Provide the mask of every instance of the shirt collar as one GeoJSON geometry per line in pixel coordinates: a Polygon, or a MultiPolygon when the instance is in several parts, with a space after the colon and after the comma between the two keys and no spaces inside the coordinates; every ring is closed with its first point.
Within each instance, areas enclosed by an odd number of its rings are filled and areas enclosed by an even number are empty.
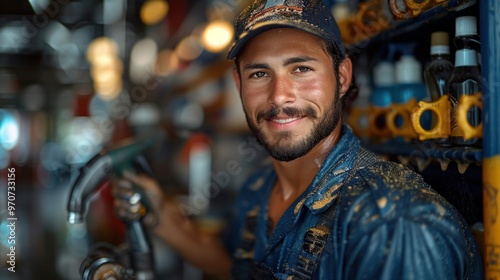
{"type": "Polygon", "coordinates": [[[348,126],[343,125],[341,138],[330,152],[323,163],[315,177],[305,192],[305,197],[296,205],[294,213],[297,214],[303,204],[314,214],[320,213],[330,207],[337,196],[338,196],[347,176],[353,165],[355,155],[360,146],[360,141],[354,135],[348,126]]]}

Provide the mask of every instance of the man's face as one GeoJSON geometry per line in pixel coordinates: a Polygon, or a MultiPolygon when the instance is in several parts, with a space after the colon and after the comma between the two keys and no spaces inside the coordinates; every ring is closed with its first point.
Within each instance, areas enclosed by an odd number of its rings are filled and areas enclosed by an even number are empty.
{"type": "Polygon", "coordinates": [[[291,161],[306,154],[332,132],[339,123],[341,115],[341,106],[339,100],[339,90],[340,86],[336,78],[333,59],[328,53],[324,42],[317,37],[306,32],[289,28],[268,30],[249,41],[239,57],[239,67],[241,76],[234,74],[237,85],[239,85],[242,102],[248,125],[258,140],[268,151],[273,158],[282,161],[291,161]]]}

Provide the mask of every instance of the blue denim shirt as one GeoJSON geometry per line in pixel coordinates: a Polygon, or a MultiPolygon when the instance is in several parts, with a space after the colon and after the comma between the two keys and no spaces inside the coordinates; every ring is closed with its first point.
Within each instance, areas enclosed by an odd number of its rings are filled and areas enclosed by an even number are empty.
{"type": "Polygon", "coordinates": [[[467,224],[455,208],[426,184],[420,176],[399,164],[382,160],[372,153],[364,149],[348,127],[344,126],[342,137],[323,163],[319,171],[304,193],[293,202],[277,223],[274,231],[269,232],[267,210],[268,200],[276,175],[271,163],[267,164],[248,180],[237,199],[235,216],[230,228],[230,236],[226,241],[235,261],[233,276],[236,280],[252,278],[250,268],[256,264],[266,268],[269,276],[279,279],[285,279],[296,274],[300,253],[303,249],[306,232],[317,224],[323,212],[331,210],[333,214],[330,231],[318,264],[313,273],[314,279],[483,279],[483,269],[477,248],[467,224]]]}

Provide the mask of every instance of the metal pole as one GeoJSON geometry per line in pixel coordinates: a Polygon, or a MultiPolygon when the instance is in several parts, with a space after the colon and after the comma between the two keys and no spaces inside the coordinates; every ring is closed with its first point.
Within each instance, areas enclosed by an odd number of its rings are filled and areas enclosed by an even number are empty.
{"type": "Polygon", "coordinates": [[[483,192],[484,244],[485,253],[484,262],[486,279],[500,279],[500,177],[498,173],[500,172],[500,1],[496,0],[480,0],[480,31],[482,43],[482,61],[483,83],[482,87],[483,93],[483,192]]]}

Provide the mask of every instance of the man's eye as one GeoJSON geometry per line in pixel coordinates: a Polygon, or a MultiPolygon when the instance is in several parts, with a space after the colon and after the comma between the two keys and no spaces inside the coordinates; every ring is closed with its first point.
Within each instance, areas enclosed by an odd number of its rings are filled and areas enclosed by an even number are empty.
{"type": "Polygon", "coordinates": [[[304,66],[300,66],[296,68],[294,72],[298,72],[302,73],[303,72],[307,72],[311,70],[311,68],[304,66]]]}
{"type": "Polygon", "coordinates": [[[266,76],[266,73],[264,72],[256,72],[252,74],[249,76],[252,78],[260,78],[266,76]]]}

